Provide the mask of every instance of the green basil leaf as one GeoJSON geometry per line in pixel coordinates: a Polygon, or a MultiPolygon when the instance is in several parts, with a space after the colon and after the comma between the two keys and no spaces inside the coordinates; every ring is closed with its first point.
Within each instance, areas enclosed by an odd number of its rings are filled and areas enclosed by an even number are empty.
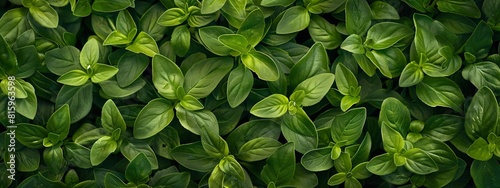
{"type": "Polygon", "coordinates": [[[167,100],[158,98],[149,102],[141,111],[138,116],[134,124],[134,128],[133,132],[135,138],[139,139],[143,139],[148,138],[155,135],[166,127],[170,124],[174,117],[174,113],[172,104],[167,100]]]}
{"type": "MultiPolygon", "coordinates": [[[[374,25],[368,30],[366,39],[364,43],[367,47],[377,50],[380,50],[388,48],[394,45],[398,42],[407,38],[411,37],[415,34],[412,29],[406,25],[398,23],[392,22],[382,22],[374,25]]],[[[380,2],[381,1],[377,1],[373,3],[380,2]]]]}
{"type": "Polygon", "coordinates": [[[363,127],[365,123],[366,119],[366,108],[355,108],[334,117],[331,123],[331,135],[334,142],[337,143],[339,147],[351,145],[355,143],[361,135],[363,127]]]}
{"type": "Polygon", "coordinates": [[[242,181],[245,180],[245,173],[243,168],[234,157],[235,156],[230,155],[221,159],[218,166],[225,174],[233,176],[242,181]]]}
{"type": "Polygon", "coordinates": [[[159,94],[168,99],[177,99],[183,96],[177,96],[176,93],[179,87],[181,87],[184,83],[184,76],[179,68],[174,62],[167,58],[161,55],[155,55],[152,62],[153,78],[153,83],[156,89],[158,90],[159,94]]]}
{"type": "Polygon", "coordinates": [[[464,118],[459,116],[444,114],[440,114],[431,117],[426,120],[424,129],[421,131],[422,135],[439,141],[445,142],[450,140],[454,138],[462,129],[464,125],[464,118]]]}
{"type": "Polygon", "coordinates": [[[146,183],[149,179],[150,174],[151,176],[152,170],[151,165],[148,159],[144,153],[141,153],[134,157],[134,158],[128,165],[125,172],[126,179],[136,184],[146,183]]]}
{"type": "Polygon", "coordinates": [[[343,172],[339,172],[331,176],[328,180],[328,185],[333,186],[341,184],[345,182],[347,177],[347,173],[343,172]]]}
{"type": "Polygon", "coordinates": [[[79,1],[73,0],[69,0],[69,1],[71,5],[71,10],[75,16],[80,17],[86,17],[90,15],[92,10],[91,3],[90,5],[90,0],[77,0],[79,1]]]}
{"type": "Polygon", "coordinates": [[[159,53],[158,47],[156,42],[150,35],[143,31],[141,31],[137,36],[132,44],[126,47],[126,49],[132,52],[137,53],[142,53],[150,57],[154,57],[157,53],[159,53]]]}
{"type": "Polygon", "coordinates": [[[229,154],[229,151],[228,146],[226,141],[210,128],[205,126],[203,126],[200,133],[201,137],[201,142],[205,151],[211,156],[215,158],[220,158],[229,154]]]}
{"type": "Polygon", "coordinates": [[[225,34],[233,34],[235,33],[231,30],[225,27],[219,26],[208,26],[206,27],[200,28],[199,31],[200,38],[203,43],[209,51],[217,55],[222,56],[226,56],[230,54],[230,53],[234,51],[232,49],[227,47],[217,39],[222,35],[225,34]]]}
{"type": "Polygon", "coordinates": [[[208,179],[208,186],[211,187],[223,187],[224,185],[225,173],[220,169],[219,165],[216,165],[213,169],[208,179]]]}
{"type": "Polygon", "coordinates": [[[75,143],[69,142],[71,143],[66,143],[64,146],[65,151],[64,152],[64,156],[67,161],[72,164],[78,167],[86,169],[92,167],[90,160],[90,149],[87,148],[76,143],[75,143]]]}
{"type": "Polygon", "coordinates": [[[371,176],[372,175],[368,170],[366,167],[368,163],[369,162],[364,162],[355,166],[352,170],[352,176],[357,179],[365,179],[371,176]]]}
{"type": "Polygon", "coordinates": [[[240,28],[238,29],[237,34],[239,34],[243,36],[248,40],[248,44],[252,47],[254,47],[261,41],[264,36],[266,28],[266,24],[265,24],[263,12],[260,10],[255,10],[247,14],[247,15],[245,19],[241,24],[240,28]]]}
{"type": "Polygon", "coordinates": [[[251,91],[254,82],[254,78],[251,71],[241,64],[231,71],[228,78],[227,87],[227,99],[230,106],[234,108],[244,102],[247,97],[251,91]]]}
{"type": "MultiPolygon", "coordinates": [[[[121,32],[122,33],[129,33],[135,29],[138,29],[137,28],[137,27],[134,20],[129,12],[126,9],[119,12],[116,21],[116,25],[117,31],[121,32]]],[[[135,32],[131,35],[134,36],[135,36],[136,32],[135,32]]],[[[136,31],[138,30],[135,30],[136,31]]]]}
{"type": "Polygon", "coordinates": [[[399,100],[395,98],[391,97],[385,99],[382,104],[381,109],[379,121],[378,121],[380,126],[384,122],[397,131],[402,135],[406,135],[410,127],[410,122],[411,120],[410,113],[407,107],[399,100]]]}
{"type": "Polygon", "coordinates": [[[371,14],[373,19],[379,19],[381,20],[385,19],[398,20],[401,18],[400,17],[397,10],[392,6],[388,3],[381,1],[375,1],[370,4],[371,14]]]}
{"type": "Polygon", "coordinates": [[[197,99],[194,97],[190,95],[185,95],[181,101],[179,103],[181,106],[188,110],[193,111],[200,110],[204,108],[203,104],[197,99]]]}
{"type": "MultiPolygon", "coordinates": [[[[303,81],[317,74],[329,72],[329,66],[328,68],[329,60],[325,48],[321,43],[315,43],[298,61],[291,69],[290,72],[291,77],[290,78],[290,83],[292,86],[296,86],[303,81]]],[[[291,55],[292,50],[286,50],[291,55]]]]}
{"type": "Polygon", "coordinates": [[[108,132],[112,132],[116,130],[116,129],[120,129],[120,133],[122,134],[124,133],[126,129],[126,125],[124,120],[120,112],[113,101],[109,100],[103,105],[101,119],[102,125],[108,132]]]}
{"type": "Polygon", "coordinates": [[[256,73],[259,78],[266,81],[276,81],[279,77],[279,71],[277,66],[274,60],[267,55],[262,52],[258,51],[253,51],[247,54],[243,54],[241,57],[241,60],[246,67],[256,73]]]}
{"type": "Polygon", "coordinates": [[[404,144],[404,139],[400,133],[390,126],[384,122],[382,122],[381,129],[382,138],[384,150],[389,153],[392,154],[396,153],[400,153],[404,148],[405,142],[404,144]]]}
{"type": "Polygon", "coordinates": [[[231,153],[238,153],[240,149],[243,145],[251,140],[258,138],[270,138],[276,140],[278,139],[281,133],[279,123],[272,120],[266,119],[260,119],[256,120],[252,120],[244,123],[240,125],[230,133],[226,140],[227,140],[231,153]]]}
{"type": "Polygon", "coordinates": [[[494,63],[485,61],[468,65],[462,70],[462,74],[463,78],[470,81],[476,88],[480,89],[483,87],[487,87],[491,89],[496,95],[500,95],[500,78],[495,76],[500,74],[500,69],[498,65],[494,63]]]}
{"type": "Polygon", "coordinates": [[[72,70],[78,69],[83,70],[79,63],[80,63],[79,58],[80,60],[80,53],[78,49],[72,46],[66,46],[64,47],[52,50],[46,53],[46,60],[47,68],[53,73],[57,75],[62,75],[72,70]]]}
{"type": "Polygon", "coordinates": [[[260,174],[262,179],[264,183],[268,184],[272,182],[278,185],[284,184],[292,180],[294,172],[296,167],[295,161],[294,144],[292,143],[287,143],[280,147],[266,160],[266,164],[263,168],[260,174]]]}
{"type": "Polygon", "coordinates": [[[301,153],[305,153],[313,149],[317,148],[318,142],[318,135],[314,123],[310,119],[306,113],[302,108],[297,108],[297,112],[293,115],[287,112],[283,117],[281,125],[281,129],[283,135],[287,141],[297,143],[296,150],[301,153]]]}
{"type": "Polygon", "coordinates": [[[314,149],[307,152],[302,156],[301,160],[301,164],[308,170],[314,172],[324,171],[329,169],[333,167],[334,165],[334,161],[330,159],[331,147],[327,147],[325,148],[314,149]]]}
{"type": "Polygon", "coordinates": [[[265,118],[277,118],[283,116],[288,110],[289,101],[287,97],[281,94],[274,94],[265,98],[257,103],[251,108],[250,113],[258,117],[265,118]]]}
{"type": "Polygon", "coordinates": [[[310,22],[310,15],[308,11],[308,10],[301,6],[294,6],[289,8],[288,8],[279,22],[276,29],[276,33],[279,34],[288,34],[298,32],[303,30],[307,28],[310,22]]]}
{"type": "Polygon", "coordinates": [[[158,18],[157,22],[159,25],[168,27],[169,26],[174,26],[179,25],[185,21],[188,17],[190,15],[183,10],[184,9],[178,8],[171,8],[167,10],[158,18]]]}
{"type": "MultiPolygon", "coordinates": [[[[131,37],[119,31],[112,31],[105,39],[103,43],[103,45],[113,45],[118,46],[123,45],[127,45],[131,43],[135,34],[131,37]]],[[[136,31],[135,29],[134,31],[136,31]]]]}
{"type": "Polygon", "coordinates": [[[300,105],[307,106],[311,106],[321,101],[331,87],[334,81],[335,76],[333,74],[329,73],[322,73],[309,78],[303,81],[296,87],[294,91],[303,90],[305,95],[303,100],[300,105]]]}
{"type": "Polygon", "coordinates": [[[193,133],[193,134],[200,135],[201,133],[202,126],[210,126],[211,129],[218,134],[219,132],[219,126],[217,120],[215,116],[211,111],[207,110],[190,111],[179,105],[175,105],[176,112],[176,116],[183,127],[193,133]]]}
{"type": "Polygon", "coordinates": [[[204,149],[201,142],[193,142],[195,143],[184,144],[174,148],[172,151],[172,156],[178,163],[187,168],[193,170],[201,172],[209,172],[219,163],[219,159],[211,157],[204,149]]]}
{"type": "Polygon", "coordinates": [[[187,26],[188,25],[180,25],[175,28],[172,34],[171,41],[175,53],[179,56],[183,57],[188,51],[190,47],[191,34],[187,26]]]}
{"type": "MultiPolygon", "coordinates": [[[[169,126],[165,128],[160,132],[156,135],[152,142],[152,146],[154,150],[152,154],[160,156],[169,159],[173,159],[172,156],[172,149],[180,145],[180,141],[178,132],[173,128],[169,126]]],[[[152,164],[154,169],[156,169],[154,164],[152,164]]]]}
{"type": "Polygon", "coordinates": [[[150,60],[147,56],[141,54],[137,54],[129,52],[128,52],[123,55],[120,58],[118,62],[118,70],[119,70],[116,75],[116,79],[119,86],[122,87],[126,87],[130,85],[136,81],[146,69],[149,64],[150,60]]]}
{"type": "Polygon", "coordinates": [[[242,145],[238,152],[237,157],[238,159],[249,162],[257,161],[262,160],[267,158],[278,148],[282,145],[280,142],[274,139],[266,137],[260,137],[251,140],[242,145]]]}
{"type": "MultiPolygon", "coordinates": [[[[19,39],[20,34],[29,29],[30,26],[27,20],[26,14],[27,16],[28,10],[29,9],[22,8],[15,8],[7,11],[3,13],[2,17],[0,19],[0,25],[3,25],[0,29],[0,35],[2,35],[7,43],[10,44],[19,39]]],[[[4,49],[8,49],[6,48],[1,48],[4,49]]]]}
{"type": "Polygon", "coordinates": [[[124,157],[128,159],[129,161],[133,161],[135,157],[140,154],[144,154],[147,158],[149,162],[152,169],[158,169],[158,160],[155,153],[152,148],[148,145],[148,143],[141,142],[141,140],[131,139],[127,140],[129,141],[123,142],[120,146],[120,150],[124,157]]]}
{"type": "Polygon", "coordinates": [[[6,75],[0,75],[1,78],[6,77],[9,75],[15,75],[16,72],[18,68],[17,60],[16,56],[10,47],[10,45],[5,41],[4,37],[0,35],[0,60],[2,63],[0,64],[0,68],[2,72],[6,73],[6,75]]]}
{"type": "Polygon", "coordinates": [[[51,28],[57,28],[59,23],[59,19],[58,14],[54,8],[52,8],[48,2],[43,0],[23,0],[22,2],[23,6],[29,8],[29,13],[33,16],[34,20],[44,27],[51,28]]]}
{"type": "Polygon", "coordinates": [[[93,73],[90,78],[93,83],[99,83],[108,80],[114,76],[116,75],[119,70],[116,67],[109,65],[97,63],[92,68],[93,73]]]}
{"type": "Polygon", "coordinates": [[[437,165],[431,157],[425,152],[421,149],[417,148],[413,148],[405,152],[403,155],[406,159],[407,163],[406,161],[405,167],[410,171],[416,174],[423,175],[438,171],[439,169],[437,165]]]}
{"type": "Polygon", "coordinates": [[[497,185],[500,181],[500,180],[497,175],[495,174],[500,173],[500,165],[497,160],[493,159],[486,161],[473,160],[470,170],[470,173],[474,182],[474,184],[478,187],[486,187],[494,185],[497,185]]]}
{"type": "Polygon", "coordinates": [[[369,172],[370,172],[376,175],[382,176],[390,174],[395,171],[396,171],[397,167],[394,163],[393,157],[390,153],[386,153],[374,157],[370,160],[366,166],[369,172]]]}
{"type": "Polygon", "coordinates": [[[447,78],[441,78],[425,77],[417,86],[416,92],[419,99],[423,102],[429,106],[434,107],[439,106],[448,107],[458,112],[462,112],[461,106],[464,100],[464,97],[460,89],[456,83],[447,78]]]}
{"type": "Polygon", "coordinates": [[[492,91],[488,87],[483,87],[475,94],[466,112],[465,117],[465,131],[471,140],[475,140],[480,137],[487,138],[489,133],[495,130],[496,125],[498,120],[498,115],[499,107],[496,99],[492,91]]]}
{"type": "Polygon", "coordinates": [[[320,16],[315,15],[311,15],[311,19],[310,23],[308,27],[308,30],[314,42],[318,43],[322,43],[324,45],[325,49],[329,49],[329,50],[338,48],[340,45],[342,40],[340,34],[336,29],[335,25],[332,24],[320,16]]]}
{"type": "Polygon", "coordinates": [[[117,143],[112,137],[108,136],[104,136],[100,138],[92,145],[90,152],[90,159],[92,166],[96,166],[100,164],[112,153],[117,149],[117,143]]]}
{"type": "Polygon", "coordinates": [[[410,87],[416,85],[421,82],[424,78],[424,73],[419,65],[415,62],[411,62],[405,66],[401,73],[401,75],[399,79],[399,86],[404,87],[410,87]]]}
{"type": "Polygon", "coordinates": [[[349,154],[344,152],[343,154],[342,152],[338,159],[334,161],[334,165],[337,172],[346,172],[346,173],[351,171],[352,170],[352,166],[351,159],[349,154]]]}
{"type": "Polygon", "coordinates": [[[125,0],[95,0],[92,5],[92,9],[95,11],[102,12],[115,12],[126,9],[127,7],[131,6],[133,1],[125,0]]]}
{"type": "Polygon", "coordinates": [[[115,78],[112,78],[112,79],[105,81],[99,83],[101,89],[98,93],[102,96],[106,96],[108,98],[123,98],[131,95],[138,92],[146,85],[146,81],[144,79],[140,78],[136,80],[132,83],[129,85],[125,87],[121,87],[115,78]]]}
{"type": "Polygon", "coordinates": [[[266,7],[270,7],[281,6],[286,7],[290,5],[295,1],[291,0],[262,0],[260,4],[262,6],[266,7]]]}
{"type": "Polygon", "coordinates": [[[440,141],[425,137],[420,139],[412,145],[416,148],[421,148],[424,152],[428,154],[437,165],[439,169],[439,170],[443,170],[455,168],[458,164],[458,159],[457,157],[451,148],[446,144],[440,141]]]}
{"type": "Polygon", "coordinates": [[[345,11],[346,29],[349,34],[356,34],[360,36],[362,36],[367,32],[371,25],[371,19],[372,19],[370,6],[369,5],[366,0],[346,0],[345,11]]]}
{"type": "Polygon", "coordinates": [[[104,177],[104,181],[103,184],[107,187],[117,187],[122,188],[126,187],[126,185],[121,178],[114,174],[110,172],[107,172],[104,177]]]}
{"type": "Polygon", "coordinates": [[[13,50],[16,55],[18,63],[18,69],[16,73],[16,78],[26,78],[30,77],[34,74],[41,63],[41,59],[38,56],[38,55],[37,51],[35,47],[31,45],[24,47],[13,50]]]}
{"type": "Polygon", "coordinates": [[[87,75],[87,73],[81,70],[72,70],[60,76],[57,80],[57,82],[58,82],[65,85],[74,86],[81,86],[87,83],[89,79],[89,75],[87,75]]]}
{"type": "Polygon", "coordinates": [[[455,0],[440,0],[435,4],[437,4],[437,8],[442,12],[447,12],[466,16],[474,18],[478,18],[480,17],[481,13],[475,2],[472,0],[463,0],[459,1],[455,0]]]}
{"type": "Polygon", "coordinates": [[[187,20],[189,26],[192,27],[200,28],[209,24],[217,18],[218,14],[217,12],[210,14],[203,14],[201,13],[201,9],[197,7],[190,7],[190,14],[187,20]]]}
{"type": "MultiPolygon", "coordinates": [[[[30,148],[38,149],[43,147],[42,143],[44,138],[46,138],[48,134],[48,132],[44,127],[36,125],[25,123],[19,123],[21,124],[17,124],[17,128],[16,137],[17,139],[21,144],[30,148]]],[[[6,133],[9,134],[11,133],[6,133]]]]}
{"type": "Polygon", "coordinates": [[[493,37],[493,32],[489,26],[483,21],[481,21],[476,27],[471,35],[464,45],[464,50],[471,53],[480,59],[485,58],[488,54],[489,49],[491,48],[493,40],[492,42],[491,38],[493,37]]]}
{"type": "Polygon", "coordinates": [[[185,91],[189,94],[196,98],[203,98],[209,95],[215,88],[218,84],[232,68],[233,64],[233,59],[226,57],[218,57],[216,58],[211,58],[203,60],[193,65],[186,73],[184,84],[185,91]]]}
{"type": "Polygon", "coordinates": [[[201,13],[204,14],[210,14],[215,12],[219,10],[223,7],[226,2],[226,0],[204,0],[206,1],[202,1],[201,6],[201,13]]]}
{"type": "Polygon", "coordinates": [[[29,119],[34,119],[37,112],[38,102],[37,98],[35,94],[35,90],[33,86],[30,83],[23,80],[17,80],[19,81],[19,85],[26,91],[27,97],[23,99],[20,99],[16,100],[16,112],[29,119]]]}
{"type": "Polygon", "coordinates": [[[344,64],[340,63],[336,66],[335,72],[336,78],[336,82],[335,82],[340,93],[344,95],[350,95],[350,89],[351,87],[356,88],[358,87],[358,82],[355,76],[344,64]]]}
{"type": "Polygon", "coordinates": [[[17,149],[15,154],[16,166],[17,164],[16,169],[20,172],[31,172],[35,171],[39,168],[40,162],[40,154],[38,150],[29,148],[23,148],[21,149],[17,149]]]}
{"type": "Polygon", "coordinates": [[[306,5],[310,13],[316,14],[329,13],[337,10],[345,4],[345,0],[338,1],[332,0],[327,0],[323,1],[312,1],[306,5]]]}
{"type": "Polygon", "coordinates": [[[359,103],[360,101],[360,96],[352,97],[354,96],[347,95],[342,97],[340,106],[342,111],[344,112],[346,111],[354,105],[359,103]]]}
{"type": "Polygon", "coordinates": [[[161,15],[166,11],[165,7],[158,3],[149,8],[142,16],[139,21],[139,30],[144,31],[157,41],[159,41],[164,36],[164,32],[166,29],[166,27],[159,24],[158,21],[161,15]]]}
{"type": "Polygon", "coordinates": [[[343,41],[340,47],[342,49],[350,52],[354,54],[363,54],[365,53],[365,49],[363,45],[362,37],[356,34],[351,34],[343,41]]]}
{"type": "Polygon", "coordinates": [[[63,149],[62,151],[61,147],[49,147],[51,148],[46,148],[43,153],[43,158],[46,165],[47,163],[48,170],[49,172],[56,173],[60,171],[61,169],[65,168],[66,162],[63,156],[63,149]]]}
{"type": "MultiPolygon", "coordinates": [[[[161,186],[182,187],[188,187],[188,186],[190,182],[191,176],[189,172],[184,172],[178,173],[174,172],[176,173],[170,173],[161,177],[157,182],[153,183],[152,184],[153,178],[151,178],[151,180],[149,183],[156,186],[161,186]]],[[[158,172],[154,174],[156,175],[155,176],[159,173],[158,172]]]]}
{"type": "Polygon", "coordinates": [[[249,52],[249,43],[246,38],[242,35],[238,34],[224,34],[219,36],[218,40],[227,47],[238,52],[242,54],[245,54],[249,52]]]}
{"type": "Polygon", "coordinates": [[[70,115],[69,106],[66,104],[62,106],[51,115],[47,123],[47,131],[50,132],[55,133],[59,135],[61,139],[64,139],[68,136],[70,128],[70,115]]]}
{"type": "Polygon", "coordinates": [[[403,53],[399,48],[392,47],[382,50],[378,50],[366,51],[366,55],[371,61],[381,72],[385,76],[389,78],[394,78],[400,76],[407,63],[406,58],[403,53]]]}

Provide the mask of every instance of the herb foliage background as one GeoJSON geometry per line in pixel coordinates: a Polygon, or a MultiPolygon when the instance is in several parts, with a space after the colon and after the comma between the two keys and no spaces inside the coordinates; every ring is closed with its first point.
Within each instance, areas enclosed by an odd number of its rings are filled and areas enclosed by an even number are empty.
{"type": "Polygon", "coordinates": [[[168,0],[1,0],[0,5],[0,108],[1,136],[2,143],[9,143],[7,108],[8,104],[9,76],[15,76],[16,118],[16,181],[9,180],[9,152],[6,144],[1,144],[0,187],[290,187],[326,187],[331,186],[360,187],[470,187],[500,187],[500,113],[498,100],[500,95],[500,0],[168,0]]]}

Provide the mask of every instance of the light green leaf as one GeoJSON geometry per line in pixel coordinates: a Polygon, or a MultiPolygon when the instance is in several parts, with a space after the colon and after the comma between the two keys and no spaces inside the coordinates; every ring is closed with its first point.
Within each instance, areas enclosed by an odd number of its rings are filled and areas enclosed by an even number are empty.
{"type": "Polygon", "coordinates": [[[176,95],[177,89],[184,84],[184,76],[182,72],[178,66],[171,60],[161,55],[154,55],[152,63],[152,73],[153,71],[152,77],[154,86],[158,90],[159,94],[168,99],[177,99],[181,97],[176,95]]]}
{"type": "Polygon", "coordinates": [[[361,36],[360,36],[356,34],[351,34],[342,42],[340,48],[344,50],[348,51],[354,54],[364,54],[365,52],[365,50],[361,36]]]}
{"type": "Polygon", "coordinates": [[[253,51],[245,55],[244,53],[241,57],[241,59],[242,63],[249,69],[256,73],[259,78],[266,81],[276,81],[279,77],[279,70],[274,60],[267,55],[262,52],[258,51],[253,51]]]}
{"type": "Polygon", "coordinates": [[[334,117],[331,123],[331,135],[334,142],[338,144],[339,147],[351,145],[355,143],[361,135],[366,119],[366,108],[355,108],[334,117]]]}
{"type": "Polygon", "coordinates": [[[288,111],[288,107],[289,101],[287,97],[283,95],[279,94],[274,94],[265,98],[257,103],[251,108],[250,113],[258,117],[265,118],[277,118],[282,116],[288,111]]]}
{"type": "Polygon", "coordinates": [[[72,70],[60,76],[57,80],[57,82],[58,82],[65,85],[74,86],[81,86],[88,82],[89,78],[90,78],[88,74],[87,76],[87,73],[81,70],[72,70]]]}
{"type": "Polygon", "coordinates": [[[279,34],[288,34],[298,32],[303,30],[307,28],[310,22],[310,15],[308,11],[308,10],[301,6],[294,6],[289,8],[288,8],[279,22],[276,28],[276,33],[279,34]]]}
{"type": "Polygon", "coordinates": [[[109,136],[104,136],[100,138],[92,145],[92,147],[90,151],[90,159],[92,166],[96,166],[100,164],[112,153],[116,150],[117,146],[117,142],[114,140],[109,136]]]}
{"type": "Polygon", "coordinates": [[[402,71],[401,75],[399,79],[399,86],[402,87],[410,87],[415,85],[421,82],[424,78],[424,73],[419,65],[415,62],[410,62],[410,63],[406,65],[402,71]]]}
{"type": "Polygon", "coordinates": [[[431,157],[421,149],[417,148],[413,148],[405,152],[403,155],[407,160],[405,167],[410,171],[416,174],[423,175],[430,174],[430,173],[438,171],[439,169],[437,165],[431,157]]]}
{"type": "Polygon", "coordinates": [[[215,12],[222,8],[226,2],[226,0],[203,0],[201,4],[201,13],[204,14],[210,14],[215,12]]]}
{"type": "Polygon", "coordinates": [[[174,113],[172,104],[167,100],[158,98],[149,102],[141,111],[138,115],[136,120],[135,120],[133,132],[135,138],[140,139],[145,139],[155,135],[166,127],[172,121],[174,117],[174,113]]]}
{"type": "Polygon", "coordinates": [[[233,108],[243,103],[250,93],[254,82],[254,78],[252,72],[248,69],[242,64],[239,65],[231,71],[228,78],[227,87],[227,98],[229,105],[233,108]]]}
{"type": "Polygon", "coordinates": [[[126,49],[135,53],[142,53],[150,57],[152,57],[159,53],[159,50],[156,42],[150,35],[143,31],[141,31],[137,36],[132,44],[126,47],[126,49]]]}
{"type": "Polygon", "coordinates": [[[210,58],[202,60],[191,67],[186,73],[185,77],[184,86],[186,93],[191,95],[196,98],[203,98],[209,95],[215,88],[219,83],[232,68],[233,64],[233,59],[228,57],[218,57],[214,58],[210,58]]]}
{"type": "Polygon", "coordinates": [[[324,171],[329,169],[333,167],[334,165],[334,161],[330,158],[331,148],[327,147],[325,148],[314,149],[307,152],[302,156],[301,160],[301,164],[308,170],[314,172],[324,171]]]}
{"type": "Polygon", "coordinates": [[[157,23],[162,26],[174,26],[179,25],[185,21],[188,17],[190,15],[183,10],[184,9],[178,8],[171,8],[167,10],[158,18],[157,23]]]}
{"type": "Polygon", "coordinates": [[[108,80],[114,76],[116,75],[119,70],[115,67],[110,65],[97,63],[92,67],[92,71],[93,73],[90,77],[92,82],[95,83],[99,83],[108,80]]]}
{"type": "Polygon", "coordinates": [[[336,26],[330,23],[322,17],[320,16],[315,15],[311,15],[311,20],[308,27],[308,30],[314,42],[321,43],[324,45],[325,49],[329,49],[330,50],[338,48],[342,41],[340,33],[336,30],[336,26]]]}
{"type": "Polygon", "coordinates": [[[193,170],[200,172],[209,172],[219,163],[219,159],[211,157],[204,149],[201,142],[193,142],[195,143],[184,144],[174,148],[172,151],[172,156],[178,163],[187,168],[193,170]]]}
{"type": "Polygon", "coordinates": [[[381,130],[383,145],[385,151],[391,154],[399,153],[403,150],[405,143],[405,141],[401,134],[397,131],[388,125],[384,122],[382,122],[381,130]]]}
{"type": "Polygon", "coordinates": [[[397,167],[394,163],[393,156],[387,153],[381,155],[379,155],[372,158],[366,166],[367,170],[376,175],[382,176],[390,174],[395,171],[396,171],[397,167]]]}

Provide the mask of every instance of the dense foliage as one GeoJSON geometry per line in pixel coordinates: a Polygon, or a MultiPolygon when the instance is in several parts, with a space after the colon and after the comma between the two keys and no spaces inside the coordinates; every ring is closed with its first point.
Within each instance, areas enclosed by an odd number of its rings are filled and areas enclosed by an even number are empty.
{"type": "Polygon", "coordinates": [[[1,125],[0,187],[71,187],[75,188],[162,187],[297,187],[301,188],[337,186],[354,187],[500,187],[500,181],[500,43],[500,0],[45,0],[1,0],[0,5],[0,119],[1,125]]]}

